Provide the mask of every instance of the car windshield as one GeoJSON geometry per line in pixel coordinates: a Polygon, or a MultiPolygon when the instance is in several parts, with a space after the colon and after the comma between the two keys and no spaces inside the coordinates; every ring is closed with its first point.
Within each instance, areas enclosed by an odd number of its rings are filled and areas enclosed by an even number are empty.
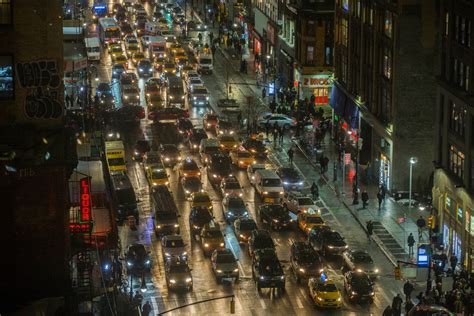
{"type": "Polygon", "coordinates": [[[265,262],[263,262],[261,263],[260,268],[261,273],[265,275],[275,276],[279,276],[283,274],[283,272],[279,263],[277,260],[269,260],[265,262]]]}
{"type": "Polygon", "coordinates": [[[297,172],[293,169],[289,168],[286,168],[282,169],[282,176],[287,179],[292,180],[299,180],[299,176],[297,172]]]}
{"type": "Polygon", "coordinates": [[[165,247],[170,248],[180,248],[184,247],[184,243],[183,240],[167,240],[165,246],[165,247]]]}
{"type": "Polygon", "coordinates": [[[335,232],[328,232],[328,236],[327,234],[328,239],[335,242],[336,241],[343,241],[343,239],[340,235],[339,233],[335,232]]]}
{"type": "Polygon", "coordinates": [[[153,170],[152,175],[152,176],[154,179],[158,179],[167,178],[167,175],[165,170],[161,169],[155,169],[157,170],[153,170]]]}
{"type": "Polygon", "coordinates": [[[190,177],[185,180],[185,185],[188,187],[199,187],[201,183],[199,179],[200,178],[194,177],[190,177]]]}
{"type": "Polygon", "coordinates": [[[208,230],[207,232],[206,230],[205,236],[208,238],[217,238],[222,237],[222,234],[220,230],[208,230]]]}
{"type": "Polygon", "coordinates": [[[257,228],[256,223],[253,221],[242,221],[240,224],[240,230],[243,231],[251,231],[257,228]]]}
{"type": "Polygon", "coordinates": [[[288,214],[284,209],[282,206],[278,205],[274,206],[269,207],[269,213],[273,215],[274,216],[279,217],[284,216],[288,214]]]}
{"type": "Polygon", "coordinates": [[[210,202],[210,200],[209,196],[205,195],[198,195],[200,196],[195,196],[193,200],[195,202],[210,202]]]}
{"type": "Polygon", "coordinates": [[[229,199],[229,203],[228,204],[229,208],[244,208],[245,206],[244,201],[242,199],[238,198],[231,198],[233,199],[229,199]]]}
{"type": "Polygon", "coordinates": [[[248,158],[252,157],[250,153],[246,152],[239,152],[238,155],[239,158],[248,158]]]}
{"type": "Polygon", "coordinates": [[[213,121],[217,120],[217,115],[207,115],[206,119],[209,120],[213,121]]]}
{"type": "Polygon", "coordinates": [[[187,170],[185,171],[191,170],[195,170],[199,169],[197,165],[194,161],[190,161],[192,162],[188,162],[184,164],[183,165],[183,170],[187,170]]]}
{"type": "Polygon", "coordinates": [[[367,254],[361,253],[357,253],[353,255],[354,257],[354,262],[357,263],[373,263],[373,261],[371,257],[367,254]]]}
{"type": "Polygon", "coordinates": [[[227,182],[225,185],[225,189],[229,189],[234,190],[241,189],[240,184],[237,182],[231,181],[233,182],[227,182]]]}
{"type": "Polygon", "coordinates": [[[224,128],[228,129],[232,127],[232,124],[231,123],[227,121],[222,121],[222,120],[217,124],[219,124],[219,128],[223,129],[224,128]]]}
{"type": "Polygon", "coordinates": [[[160,213],[156,213],[156,218],[162,220],[173,220],[177,219],[177,217],[176,213],[172,212],[158,212],[160,213]]]}
{"type": "Polygon", "coordinates": [[[319,283],[317,286],[317,291],[324,292],[336,292],[338,291],[336,286],[334,285],[336,284],[328,283],[319,283]]]}
{"type": "Polygon", "coordinates": [[[164,146],[163,148],[165,153],[170,154],[176,154],[178,153],[178,149],[176,147],[172,146],[164,146]]]}
{"type": "Polygon", "coordinates": [[[306,218],[306,222],[312,224],[320,224],[324,223],[323,219],[319,216],[311,216],[306,218]]]}
{"type": "Polygon", "coordinates": [[[218,263],[234,263],[235,261],[235,259],[233,255],[231,254],[222,254],[217,256],[216,261],[218,263]]]}
{"type": "Polygon", "coordinates": [[[315,203],[309,198],[298,198],[298,204],[301,205],[312,205],[315,203]]]}
{"type": "Polygon", "coordinates": [[[299,258],[298,258],[301,263],[312,263],[321,262],[320,258],[316,252],[311,248],[310,249],[306,249],[300,253],[299,258]]]}
{"type": "Polygon", "coordinates": [[[189,270],[188,266],[184,265],[173,265],[172,267],[171,265],[170,272],[173,273],[184,273],[189,272],[189,270]]]}
{"type": "Polygon", "coordinates": [[[202,87],[195,87],[193,91],[193,93],[198,94],[207,94],[208,92],[206,88],[202,87]]]}
{"type": "Polygon", "coordinates": [[[222,141],[227,142],[235,142],[235,138],[231,136],[223,136],[219,139],[222,141]]]}
{"type": "Polygon", "coordinates": [[[201,208],[196,211],[196,215],[195,215],[197,219],[198,219],[202,222],[209,222],[212,218],[212,216],[207,209],[201,208]]]}
{"type": "Polygon", "coordinates": [[[372,287],[372,284],[367,275],[363,274],[359,274],[353,273],[353,277],[352,282],[353,285],[360,289],[364,289],[364,290],[368,289],[372,287]]]}
{"type": "Polygon", "coordinates": [[[150,92],[157,92],[159,91],[159,87],[155,84],[151,84],[147,85],[147,91],[150,92]]]}
{"type": "Polygon", "coordinates": [[[264,179],[263,182],[263,186],[270,187],[277,187],[281,186],[281,180],[279,179],[264,179]]]}
{"type": "Polygon", "coordinates": [[[212,64],[212,59],[208,58],[201,58],[200,61],[201,64],[212,64]]]}
{"type": "Polygon", "coordinates": [[[124,91],[125,94],[138,94],[138,93],[137,89],[133,88],[125,88],[124,91]]]}

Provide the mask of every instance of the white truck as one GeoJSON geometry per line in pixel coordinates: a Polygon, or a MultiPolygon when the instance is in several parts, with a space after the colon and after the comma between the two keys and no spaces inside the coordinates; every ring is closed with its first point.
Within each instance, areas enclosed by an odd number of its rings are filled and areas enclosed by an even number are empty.
{"type": "Polygon", "coordinates": [[[197,54],[197,67],[196,71],[200,74],[212,74],[213,70],[213,61],[212,54],[208,53],[203,53],[201,52],[197,54]]]}
{"type": "Polygon", "coordinates": [[[87,52],[87,57],[88,61],[100,61],[101,57],[101,45],[100,41],[98,37],[90,37],[84,39],[85,44],[87,52]]]}
{"type": "Polygon", "coordinates": [[[157,23],[149,21],[145,23],[145,32],[150,35],[157,35],[161,34],[160,25],[157,23]]]}
{"type": "Polygon", "coordinates": [[[154,36],[149,38],[149,42],[148,47],[150,60],[151,59],[158,57],[162,57],[160,58],[166,57],[166,39],[162,36],[154,36]]]}

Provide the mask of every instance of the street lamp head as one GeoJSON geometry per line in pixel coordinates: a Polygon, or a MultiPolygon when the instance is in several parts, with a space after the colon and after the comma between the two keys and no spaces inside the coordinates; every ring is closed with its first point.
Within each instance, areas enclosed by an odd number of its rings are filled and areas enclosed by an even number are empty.
{"type": "Polygon", "coordinates": [[[409,161],[411,165],[412,164],[416,164],[418,160],[416,157],[411,157],[409,161]]]}

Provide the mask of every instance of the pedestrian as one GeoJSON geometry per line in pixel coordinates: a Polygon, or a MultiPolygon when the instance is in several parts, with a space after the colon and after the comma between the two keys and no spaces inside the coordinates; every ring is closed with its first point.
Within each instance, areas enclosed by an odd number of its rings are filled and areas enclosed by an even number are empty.
{"type": "Polygon", "coordinates": [[[407,299],[405,305],[405,315],[408,315],[408,313],[414,306],[413,301],[412,303],[411,299],[407,299]]]}
{"type": "Polygon", "coordinates": [[[463,305],[461,293],[460,291],[457,291],[455,298],[454,305],[454,309],[455,313],[460,314],[463,312],[463,305]]]}
{"type": "Polygon", "coordinates": [[[388,305],[384,311],[382,316],[393,316],[392,311],[392,309],[390,305],[388,305]]]}
{"type": "Polygon", "coordinates": [[[316,183],[313,180],[313,182],[310,189],[311,193],[313,197],[313,199],[317,199],[319,196],[319,189],[316,183]]]}
{"type": "Polygon", "coordinates": [[[202,34],[200,33],[198,33],[198,41],[201,42],[202,42],[202,34]]]}
{"type": "Polygon", "coordinates": [[[365,208],[367,207],[368,203],[368,198],[369,200],[368,194],[366,190],[364,190],[361,195],[361,198],[363,203],[362,207],[365,208]]]}
{"type": "Polygon", "coordinates": [[[72,107],[71,97],[67,94],[66,93],[65,99],[65,103],[67,108],[72,107]]]}
{"type": "Polygon", "coordinates": [[[450,260],[450,264],[453,275],[455,275],[455,272],[458,260],[457,257],[453,254],[452,256],[451,254],[450,260]]]}
{"type": "Polygon", "coordinates": [[[367,237],[370,243],[371,240],[372,241],[373,228],[373,224],[372,220],[368,220],[370,221],[367,221],[366,225],[367,233],[367,237]]]}
{"type": "Polygon", "coordinates": [[[404,283],[403,290],[404,293],[406,298],[406,301],[411,300],[411,295],[414,289],[414,285],[407,279],[408,280],[404,283]]]}
{"type": "Polygon", "coordinates": [[[266,96],[266,89],[264,86],[262,89],[262,98],[264,99],[266,96]]]}
{"type": "Polygon", "coordinates": [[[136,306],[141,307],[141,305],[143,298],[142,294],[138,291],[136,291],[135,296],[133,298],[133,304],[136,306]]]}
{"type": "Polygon", "coordinates": [[[267,140],[269,137],[270,127],[270,123],[267,121],[265,124],[265,129],[267,140]]]}
{"type": "Polygon", "coordinates": [[[289,159],[289,163],[292,164],[293,164],[293,158],[294,152],[291,146],[290,148],[287,152],[289,159]]]}
{"type": "Polygon", "coordinates": [[[386,189],[384,185],[382,185],[384,184],[380,185],[380,191],[382,195],[384,200],[385,200],[386,194],[386,189]]]}
{"type": "Polygon", "coordinates": [[[284,127],[282,127],[284,126],[280,127],[279,132],[279,140],[280,146],[283,142],[284,136],[284,127]]]}
{"type": "Polygon", "coordinates": [[[328,168],[329,159],[326,155],[323,159],[324,172],[325,172],[329,169],[328,168]]]}
{"type": "Polygon", "coordinates": [[[149,302],[147,300],[146,303],[143,305],[141,314],[143,315],[141,316],[147,316],[151,313],[152,309],[152,308],[149,302]]]}
{"type": "Polygon", "coordinates": [[[419,304],[421,304],[421,305],[425,304],[425,296],[423,291],[422,291],[415,297],[419,300],[419,304]]]}
{"type": "Polygon", "coordinates": [[[419,240],[423,240],[423,236],[422,234],[424,229],[426,225],[426,222],[424,218],[420,215],[421,216],[417,219],[416,224],[418,228],[418,238],[419,240]]]}
{"type": "Polygon", "coordinates": [[[399,293],[393,298],[392,303],[392,312],[393,316],[400,316],[401,314],[403,301],[399,293]]]}
{"type": "Polygon", "coordinates": [[[409,255],[411,258],[414,254],[414,247],[415,241],[414,237],[412,233],[410,233],[407,239],[407,243],[409,247],[409,255]]]}
{"type": "Polygon", "coordinates": [[[383,196],[381,192],[380,190],[377,194],[378,206],[379,211],[381,209],[381,205],[383,201],[383,196]]]}

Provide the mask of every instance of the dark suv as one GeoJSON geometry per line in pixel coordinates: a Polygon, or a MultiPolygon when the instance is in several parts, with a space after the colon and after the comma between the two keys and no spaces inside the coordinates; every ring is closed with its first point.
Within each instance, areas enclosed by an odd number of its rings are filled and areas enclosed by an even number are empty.
{"type": "Polygon", "coordinates": [[[299,174],[294,168],[290,167],[282,167],[277,170],[277,173],[279,177],[280,177],[283,184],[284,189],[290,191],[298,191],[302,189],[304,184],[303,180],[299,174]]]}
{"type": "Polygon", "coordinates": [[[288,211],[282,206],[278,204],[265,204],[260,206],[259,211],[259,217],[261,221],[266,223],[275,230],[278,229],[290,228],[293,222],[292,218],[290,216],[288,211]]]}
{"type": "Polygon", "coordinates": [[[209,180],[212,185],[216,185],[221,183],[222,179],[232,174],[231,161],[228,155],[224,153],[220,152],[216,152],[209,155],[209,160],[207,166],[207,175],[209,180]]]}
{"type": "Polygon", "coordinates": [[[256,283],[258,291],[262,288],[277,288],[284,292],[285,288],[285,276],[282,267],[274,249],[267,248],[267,249],[256,250],[252,262],[252,275],[253,279],[256,283]]]}
{"type": "Polygon", "coordinates": [[[249,239],[249,246],[248,248],[249,254],[252,258],[256,250],[268,248],[275,249],[275,246],[273,241],[268,231],[260,229],[257,229],[253,231],[249,239]]]}
{"type": "Polygon", "coordinates": [[[213,220],[212,216],[207,207],[203,206],[196,206],[191,209],[189,217],[189,225],[192,238],[195,238],[195,236],[200,234],[203,227],[207,224],[213,220]]]}
{"type": "Polygon", "coordinates": [[[315,276],[319,276],[323,269],[323,263],[320,256],[309,244],[305,242],[297,241],[292,244],[290,251],[290,265],[293,272],[298,283],[302,279],[307,279],[315,276]]]}
{"type": "Polygon", "coordinates": [[[311,230],[308,236],[308,241],[312,246],[316,250],[320,250],[323,256],[330,255],[340,255],[349,248],[341,235],[336,231],[331,229],[327,226],[319,226],[321,227],[316,227],[311,230]]]}

